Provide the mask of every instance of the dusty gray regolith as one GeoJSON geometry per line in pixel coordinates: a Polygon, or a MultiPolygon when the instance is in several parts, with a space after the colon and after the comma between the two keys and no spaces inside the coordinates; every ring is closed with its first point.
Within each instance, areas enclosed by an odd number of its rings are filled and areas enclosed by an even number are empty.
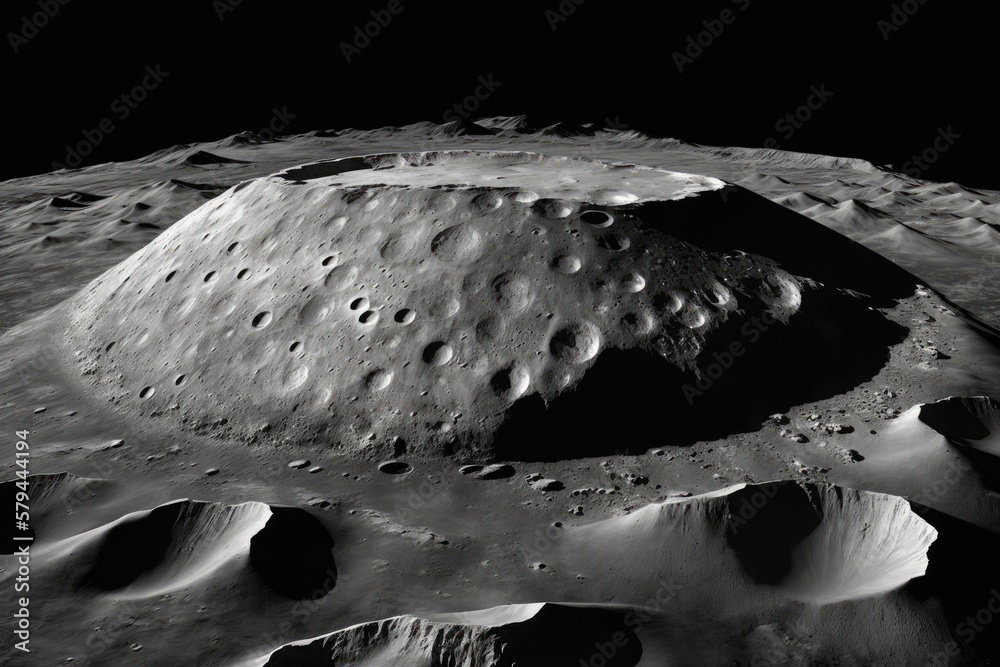
{"type": "Polygon", "coordinates": [[[457,152],[379,155],[311,164],[241,184],[188,215],[145,248],[95,280],[68,304],[67,347],[76,352],[83,377],[124,411],[158,425],[255,443],[295,440],[389,459],[400,437],[413,457],[443,453],[489,454],[495,434],[515,402],[533,394],[548,402],[573,388],[606,349],[640,349],[659,355],[678,368],[693,368],[709,334],[732,317],[750,317],[767,311],[784,320],[800,309],[804,288],[801,281],[762,256],[707,251],[650,226],[649,216],[661,218],[684,199],[688,208],[728,187],[720,180],[644,167],[524,153],[457,152]]]}

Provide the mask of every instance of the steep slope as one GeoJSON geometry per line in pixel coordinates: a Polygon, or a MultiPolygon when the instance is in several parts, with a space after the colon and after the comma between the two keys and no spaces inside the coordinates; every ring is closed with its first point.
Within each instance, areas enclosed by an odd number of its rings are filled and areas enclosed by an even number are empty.
{"type": "Polygon", "coordinates": [[[295,643],[279,648],[258,664],[264,667],[306,667],[344,663],[358,666],[405,665],[416,667],[434,667],[448,665],[474,667],[574,667],[600,654],[595,648],[595,639],[606,639],[609,647],[600,663],[609,667],[636,667],[643,653],[642,643],[625,621],[626,611],[579,606],[537,603],[499,607],[472,612],[396,617],[349,627],[319,638],[295,643]]]}

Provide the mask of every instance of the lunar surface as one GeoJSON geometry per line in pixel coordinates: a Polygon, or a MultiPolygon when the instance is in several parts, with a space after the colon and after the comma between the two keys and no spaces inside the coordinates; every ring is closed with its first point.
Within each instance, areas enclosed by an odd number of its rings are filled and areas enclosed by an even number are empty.
{"type": "Polygon", "coordinates": [[[1000,659],[1000,193],[914,179],[856,159],[755,149],[710,147],[586,125],[532,128],[523,117],[492,117],[471,122],[315,132],[269,140],[247,132],[216,142],[175,146],[141,159],[0,182],[0,411],[4,497],[27,514],[4,533],[0,580],[12,601],[1,625],[10,639],[30,624],[30,654],[8,640],[0,649],[3,665],[109,665],[599,667],[822,665],[989,665],[1000,659]]]}

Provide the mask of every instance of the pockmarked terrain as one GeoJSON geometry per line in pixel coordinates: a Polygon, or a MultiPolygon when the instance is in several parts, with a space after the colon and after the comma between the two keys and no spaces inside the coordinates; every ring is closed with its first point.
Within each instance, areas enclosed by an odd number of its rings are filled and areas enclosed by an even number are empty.
{"type": "MultiPolygon", "coordinates": [[[[983,664],[1000,654],[989,605],[997,595],[1000,355],[998,193],[926,182],[857,160],[765,150],[707,147],[592,126],[529,127],[525,119],[504,117],[363,131],[324,131],[270,140],[246,132],[216,143],[176,146],[137,161],[63,171],[0,183],[4,334],[0,338],[0,419],[11,443],[26,430],[32,469],[21,476],[12,449],[1,488],[12,499],[27,486],[31,507],[31,653],[4,644],[3,664],[408,665],[576,665],[983,664]]],[[[0,582],[13,592],[19,567],[16,555],[4,555],[0,582]]]]}

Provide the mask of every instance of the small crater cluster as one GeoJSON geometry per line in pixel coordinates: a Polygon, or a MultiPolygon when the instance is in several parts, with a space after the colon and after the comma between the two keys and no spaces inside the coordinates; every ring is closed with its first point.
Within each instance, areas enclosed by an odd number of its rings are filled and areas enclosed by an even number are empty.
{"type": "Polygon", "coordinates": [[[644,224],[642,206],[630,206],[629,192],[580,193],[576,198],[546,199],[520,189],[443,185],[428,188],[379,185],[332,187],[323,183],[264,178],[230,192],[195,211],[145,249],[105,275],[76,305],[76,339],[102,356],[100,382],[138,395],[143,411],[177,404],[193,423],[211,422],[213,409],[247,425],[266,415],[276,424],[294,414],[298,427],[332,441],[368,447],[401,439],[450,452],[473,434],[497,428],[513,403],[534,393],[549,401],[579,380],[604,349],[643,347],[681,365],[688,362],[709,330],[750,299],[794,310],[802,300],[797,281],[783,272],[746,263],[756,291],[722,279],[721,261],[644,224]]]}

